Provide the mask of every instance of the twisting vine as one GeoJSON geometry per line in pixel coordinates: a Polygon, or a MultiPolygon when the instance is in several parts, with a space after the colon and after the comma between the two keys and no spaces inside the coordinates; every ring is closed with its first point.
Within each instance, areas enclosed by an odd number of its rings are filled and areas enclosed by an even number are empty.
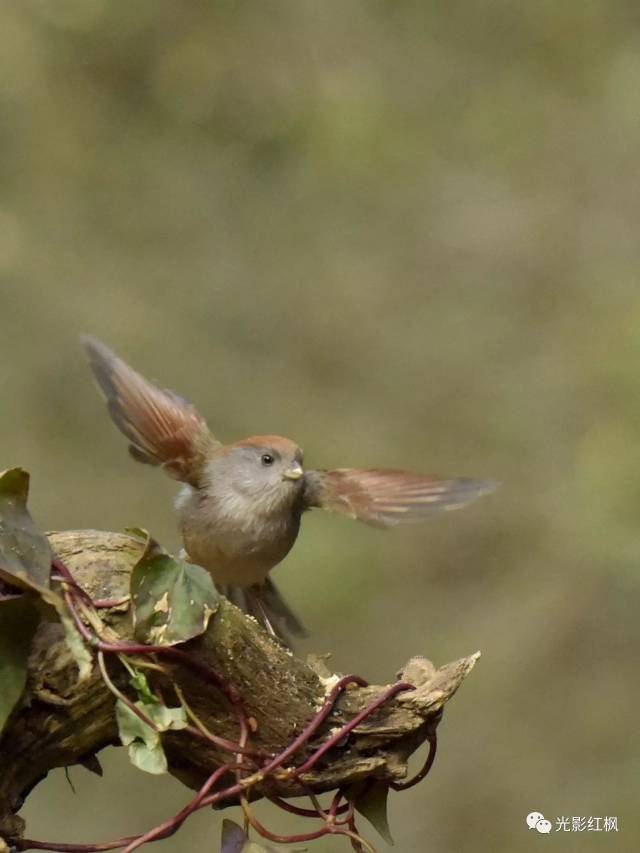
{"type": "MultiPolygon", "coordinates": [[[[328,718],[341,694],[351,685],[366,687],[369,682],[356,675],[343,676],[333,687],[322,706],[300,734],[279,754],[273,755],[251,748],[251,725],[238,690],[209,666],[174,646],[153,645],[108,639],[96,605],[104,606],[104,602],[93,602],[87,593],[77,584],[68,568],[58,559],[54,557],[52,579],[60,582],[67,608],[84,640],[95,652],[104,683],[114,696],[145,724],[159,732],[157,725],[137,704],[115,685],[108,673],[106,658],[117,658],[130,673],[141,667],[167,674],[159,661],[165,659],[189,668],[199,678],[215,686],[225,696],[237,720],[238,740],[234,742],[211,733],[188,706],[180,690],[176,686],[176,694],[193,725],[184,726],[188,734],[205,740],[229,753],[230,759],[212,773],[192,799],[176,814],[144,833],[99,843],[60,843],[23,838],[16,841],[16,850],[47,850],[62,853],[91,853],[122,848],[125,853],[131,853],[146,844],[173,836],[192,814],[203,808],[239,801],[247,824],[268,841],[283,844],[308,842],[328,835],[343,836],[349,840],[353,849],[362,853],[375,853],[373,846],[361,836],[355,823],[355,802],[349,801],[347,790],[337,790],[328,809],[323,809],[315,795],[309,794],[311,808],[296,806],[277,796],[266,796],[276,807],[301,817],[319,820],[322,825],[312,831],[288,835],[276,834],[263,825],[251,811],[248,794],[255,786],[263,784],[271,778],[285,780],[299,779],[377,709],[401,692],[413,690],[415,686],[399,681],[333,734],[300,763],[294,764],[296,755],[308,745],[328,718]]],[[[429,753],[424,767],[411,781],[390,784],[397,791],[409,788],[424,778],[432,766],[436,751],[435,727],[428,735],[429,753]]]]}

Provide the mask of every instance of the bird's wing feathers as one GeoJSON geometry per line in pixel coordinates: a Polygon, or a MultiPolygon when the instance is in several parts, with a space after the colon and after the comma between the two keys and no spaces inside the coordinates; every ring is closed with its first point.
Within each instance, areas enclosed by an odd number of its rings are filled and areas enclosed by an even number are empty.
{"type": "Polygon", "coordinates": [[[418,522],[435,511],[456,509],[493,490],[496,484],[490,481],[467,479],[445,479],[388,469],[336,469],[328,471],[308,471],[305,477],[305,504],[307,508],[317,507],[341,513],[374,526],[388,527],[399,523],[418,522]]]}
{"type": "Polygon", "coordinates": [[[220,445],[210,432],[204,419],[192,405],[174,392],[156,387],[135,371],[100,341],[91,337],[82,338],[93,374],[106,399],[112,420],[131,443],[130,452],[137,461],[162,466],[172,477],[197,486],[200,472],[209,452],[220,445]]]}

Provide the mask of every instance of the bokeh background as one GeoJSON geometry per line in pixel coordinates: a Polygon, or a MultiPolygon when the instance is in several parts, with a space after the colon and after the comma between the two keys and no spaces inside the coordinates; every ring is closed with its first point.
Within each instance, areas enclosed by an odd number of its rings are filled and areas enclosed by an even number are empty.
{"type": "MultiPolygon", "coordinates": [[[[258,432],[285,432],[303,445],[311,465],[380,465],[499,479],[501,490],[466,510],[387,534],[323,515],[306,518],[302,538],[275,577],[313,632],[302,651],[331,652],[333,667],[384,682],[414,653],[442,663],[481,649],[483,659],[444,715],[438,760],[429,781],[390,802],[396,848],[404,853],[533,850],[629,851],[640,846],[638,705],[640,509],[640,191],[640,16],[637,3],[600,0],[526,3],[272,0],[202,3],[161,0],[10,0],[0,5],[0,390],[1,467],[21,465],[32,471],[31,510],[45,529],[145,526],[168,548],[178,548],[169,479],[131,462],[92,385],[77,339],[80,332],[98,334],[146,374],[197,402],[223,440],[258,432]],[[548,816],[618,816],[619,833],[554,833],[544,841],[524,823],[534,809],[548,816]]],[[[189,793],[173,780],[145,777],[113,748],[104,752],[105,780],[72,767],[75,795],[59,770],[37,788],[24,809],[31,836],[65,840],[99,840],[146,828],[181,807],[189,793]]],[[[201,813],[161,850],[217,850],[221,814],[201,813]]],[[[291,826],[268,807],[259,812],[273,827],[291,826]]],[[[349,848],[330,840],[308,848],[319,853],[349,848]]]]}

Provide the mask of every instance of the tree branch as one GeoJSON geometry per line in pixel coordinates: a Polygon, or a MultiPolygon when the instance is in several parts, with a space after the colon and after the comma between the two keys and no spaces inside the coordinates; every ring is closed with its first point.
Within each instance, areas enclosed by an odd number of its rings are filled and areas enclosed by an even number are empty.
{"type": "MultiPolygon", "coordinates": [[[[0,851],[5,838],[9,845],[21,837],[24,827],[16,813],[31,789],[53,768],[71,765],[93,755],[108,744],[119,743],[112,696],[96,668],[88,680],[79,683],[75,664],[58,623],[43,623],[36,633],[30,658],[27,691],[0,739],[0,851]]],[[[293,741],[318,711],[337,679],[320,661],[301,661],[268,637],[255,621],[223,599],[205,634],[180,647],[194,659],[209,666],[238,690],[253,727],[251,749],[277,754],[293,741]]],[[[345,741],[336,745],[300,779],[271,777],[256,789],[262,795],[289,797],[312,791],[317,793],[345,786],[369,776],[395,783],[406,777],[408,757],[434,732],[446,704],[477,661],[477,654],[436,669],[426,658],[414,657],[398,675],[417,689],[392,698],[364,720],[345,741]]],[[[121,600],[128,594],[130,570],[142,554],[142,542],[128,535],[90,531],[50,533],[50,545],[93,599],[121,600]]],[[[171,674],[158,682],[169,704],[176,704],[173,681],[207,729],[226,740],[238,742],[238,723],[220,689],[195,677],[192,669],[165,660],[163,664],[171,674]]],[[[220,766],[229,761],[229,753],[182,730],[162,735],[171,773],[195,790],[220,766]]],[[[389,686],[352,687],[344,692],[317,735],[294,759],[297,766],[337,730],[383,695],[389,686]]],[[[127,604],[103,611],[103,619],[122,640],[132,638],[127,604]]],[[[123,668],[113,661],[108,671],[119,688],[127,691],[128,678],[123,668]]]]}

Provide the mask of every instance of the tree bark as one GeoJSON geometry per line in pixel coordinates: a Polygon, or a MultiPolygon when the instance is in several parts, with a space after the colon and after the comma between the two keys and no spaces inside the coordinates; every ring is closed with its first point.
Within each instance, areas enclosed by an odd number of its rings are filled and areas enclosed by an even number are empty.
{"type": "MultiPolygon", "coordinates": [[[[96,667],[89,679],[78,683],[77,669],[58,623],[42,623],[33,641],[26,692],[0,739],[0,847],[20,837],[25,827],[16,813],[31,789],[53,768],[71,765],[91,756],[104,747],[119,742],[114,714],[114,697],[105,686],[96,667]]],[[[213,668],[240,692],[248,714],[256,723],[251,747],[278,754],[297,736],[322,705],[337,678],[319,661],[298,659],[267,636],[257,623],[223,599],[205,634],[180,647],[213,668]]],[[[411,658],[398,677],[415,685],[415,691],[399,694],[363,721],[345,741],[330,751],[304,778],[304,787],[317,793],[341,787],[371,775],[383,780],[400,781],[406,776],[408,758],[437,726],[443,708],[477,661],[478,653],[437,669],[424,657],[411,658]]],[[[142,554],[142,542],[128,535],[91,531],[50,533],[51,546],[72,572],[79,584],[95,599],[122,599],[128,592],[130,570],[142,554]]],[[[194,676],[192,670],[163,662],[190,705],[212,733],[236,741],[239,727],[221,691],[194,676]]],[[[228,761],[229,755],[181,730],[162,735],[171,773],[191,788],[198,788],[214,769],[228,761]]],[[[294,759],[297,765],[330,735],[383,694],[389,685],[348,688],[311,744],[294,759]]],[[[127,604],[103,612],[103,620],[124,640],[132,637],[127,604]]],[[[270,780],[259,792],[288,797],[304,793],[299,781],[270,780]]],[[[127,691],[127,675],[115,660],[109,670],[117,685],[127,691]]],[[[165,698],[172,705],[171,687],[167,684],[165,698]]]]}

